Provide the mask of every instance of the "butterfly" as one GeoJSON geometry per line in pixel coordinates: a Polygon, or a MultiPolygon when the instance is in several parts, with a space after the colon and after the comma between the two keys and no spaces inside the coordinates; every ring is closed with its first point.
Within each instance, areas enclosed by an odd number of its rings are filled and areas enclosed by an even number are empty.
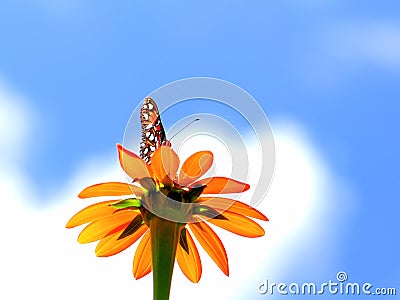
{"type": "Polygon", "coordinates": [[[151,164],[151,158],[157,148],[158,148],[162,145],[171,146],[170,141],[166,139],[166,136],[164,128],[162,124],[161,119],[158,108],[155,102],[152,98],[148,97],[144,99],[142,107],[140,111],[140,116],[142,131],[142,137],[140,145],[140,157],[148,163],[151,164]]]}

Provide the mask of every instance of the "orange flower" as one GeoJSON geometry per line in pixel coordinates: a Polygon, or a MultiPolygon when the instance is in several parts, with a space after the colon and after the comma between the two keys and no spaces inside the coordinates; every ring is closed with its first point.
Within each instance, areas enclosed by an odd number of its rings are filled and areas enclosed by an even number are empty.
{"type": "Polygon", "coordinates": [[[250,218],[268,221],[267,217],[257,210],[244,203],[226,198],[211,196],[217,194],[239,193],[250,189],[248,184],[224,177],[213,177],[200,179],[209,169],[213,162],[213,154],[209,151],[200,151],[190,156],[183,164],[178,173],[180,162],[178,155],[169,147],[162,146],[156,150],[149,165],[134,153],[117,144],[120,163],[125,172],[133,179],[133,183],[110,182],[93,185],[84,189],[78,196],[82,198],[105,196],[123,196],[123,199],[103,201],[84,208],[69,220],[66,227],[70,228],[89,223],[79,235],[78,242],[87,243],[100,240],[95,251],[97,256],[110,256],[125,250],[143,236],[136,250],[133,265],[133,276],[138,279],[150,273],[154,264],[154,253],[152,261],[152,251],[156,251],[154,239],[162,239],[164,235],[157,231],[169,224],[174,227],[177,233],[175,250],[170,253],[176,258],[181,269],[188,279],[193,282],[199,282],[202,272],[201,261],[192,234],[225,275],[229,275],[228,260],[225,249],[220,239],[207,222],[239,235],[247,237],[260,237],[265,233],[262,227],[250,218]],[[151,231],[157,221],[164,220],[163,226],[151,231]]]}

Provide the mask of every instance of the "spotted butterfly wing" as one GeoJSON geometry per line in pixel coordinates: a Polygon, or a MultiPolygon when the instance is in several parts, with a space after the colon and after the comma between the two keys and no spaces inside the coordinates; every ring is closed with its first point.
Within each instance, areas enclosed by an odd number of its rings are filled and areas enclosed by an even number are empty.
{"type": "Polygon", "coordinates": [[[148,97],[149,98],[145,98],[140,112],[140,116],[142,129],[142,139],[140,145],[140,157],[144,160],[150,164],[151,162],[151,158],[157,148],[158,148],[162,145],[170,145],[169,141],[166,139],[166,135],[162,124],[157,105],[153,99],[148,97]]]}

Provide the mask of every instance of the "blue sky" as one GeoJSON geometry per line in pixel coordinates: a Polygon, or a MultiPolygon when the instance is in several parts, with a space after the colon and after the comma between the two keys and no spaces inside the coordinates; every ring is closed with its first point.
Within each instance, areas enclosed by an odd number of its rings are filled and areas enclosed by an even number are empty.
{"type": "MultiPolygon", "coordinates": [[[[313,261],[309,250],[318,248],[319,239],[310,241],[313,245],[301,245],[296,261],[306,261],[290,268],[285,278],[296,281],[333,277],[340,270],[346,270],[352,278],[371,281],[382,286],[398,285],[400,274],[395,266],[399,265],[398,213],[400,206],[398,202],[399,136],[398,132],[400,61],[400,22],[398,14],[400,4],[396,1],[268,1],[211,1],[192,3],[181,1],[156,2],[122,1],[117,3],[92,1],[37,0],[33,1],[4,1],[0,3],[0,78],[2,86],[18,96],[21,112],[17,123],[27,122],[28,131],[23,137],[27,147],[16,157],[4,142],[1,152],[10,165],[17,164],[38,195],[29,203],[44,208],[65,201],[51,196],[60,184],[67,182],[92,157],[115,157],[115,143],[122,141],[126,124],[131,114],[143,97],[162,85],[185,77],[204,76],[220,78],[241,86],[257,100],[271,121],[273,131],[284,119],[299,126],[336,181],[344,182],[353,200],[348,204],[340,200],[333,210],[345,219],[337,221],[338,231],[331,245],[335,264],[325,268],[321,257],[318,272],[304,270],[313,261]]],[[[184,115],[198,109],[188,105],[180,113],[184,115]]],[[[173,123],[167,113],[164,122],[168,129],[173,123]]],[[[3,105],[0,116],[9,115],[8,106],[3,105]]]]}

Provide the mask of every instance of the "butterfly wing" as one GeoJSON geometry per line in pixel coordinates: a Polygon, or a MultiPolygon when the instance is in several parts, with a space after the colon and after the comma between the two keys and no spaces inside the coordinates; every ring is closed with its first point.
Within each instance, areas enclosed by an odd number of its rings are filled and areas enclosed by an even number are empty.
{"type": "Polygon", "coordinates": [[[142,139],[140,145],[140,157],[150,164],[151,162],[151,157],[157,148],[158,148],[163,144],[169,144],[166,139],[166,135],[162,124],[157,105],[153,99],[148,97],[149,98],[145,98],[140,112],[140,116],[142,128],[142,139]]]}

